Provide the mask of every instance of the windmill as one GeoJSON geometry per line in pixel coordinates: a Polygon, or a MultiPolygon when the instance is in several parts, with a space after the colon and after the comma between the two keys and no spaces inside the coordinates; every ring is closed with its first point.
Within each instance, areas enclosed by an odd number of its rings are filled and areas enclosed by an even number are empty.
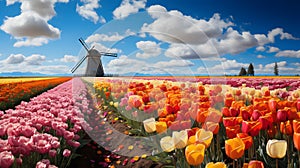
{"type": "Polygon", "coordinates": [[[92,47],[90,50],[87,45],[81,37],[79,40],[80,42],[88,53],[87,54],[87,55],[80,60],[71,70],[72,73],[74,73],[83,62],[87,59],[87,65],[85,71],[85,76],[96,77],[102,77],[104,76],[104,72],[101,59],[101,56],[104,56],[117,57],[117,55],[116,53],[112,53],[100,52],[92,47]]]}

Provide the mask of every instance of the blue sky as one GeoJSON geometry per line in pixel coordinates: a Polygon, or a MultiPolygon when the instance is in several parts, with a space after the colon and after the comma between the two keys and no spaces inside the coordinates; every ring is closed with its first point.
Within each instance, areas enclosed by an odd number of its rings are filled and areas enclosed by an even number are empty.
{"type": "MultiPolygon", "coordinates": [[[[250,1],[226,0],[189,0],[185,1],[179,0],[166,1],[152,0],[36,0],[1,0],[0,5],[0,73],[15,72],[30,72],[48,75],[71,74],[70,70],[85,53],[78,40],[81,37],[85,39],[89,46],[95,46],[97,50],[105,51],[118,52],[118,58],[103,57],[105,72],[123,75],[133,75],[137,73],[148,74],[192,75],[197,74],[207,75],[224,74],[237,75],[242,67],[247,68],[250,62],[254,64],[256,74],[272,75],[275,61],[279,67],[279,75],[291,75],[300,74],[300,21],[300,2],[296,0],[250,1]]],[[[76,73],[81,73],[85,67],[84,63],[76,73]]]]}

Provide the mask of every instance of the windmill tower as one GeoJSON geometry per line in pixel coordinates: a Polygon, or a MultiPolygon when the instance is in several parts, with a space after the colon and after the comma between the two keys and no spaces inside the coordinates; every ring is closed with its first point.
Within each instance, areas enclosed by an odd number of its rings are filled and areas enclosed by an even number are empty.
{"type": "Polygon", "coordinates": [[[72,73],[74,73],[81,64],[87,59],[87,65],[86,67],[84,76],[95,77],[103,77],[104,75],[103,64],[102,66],[101,56],[104,56],[117,57],[117,55],[116,53],[112,53],[100,52],[93,47],[90,49],[89,50],[87,45],[81,37],[79,40],[87,52],[87,55],[80,60],[71,70],[72,73]]]}

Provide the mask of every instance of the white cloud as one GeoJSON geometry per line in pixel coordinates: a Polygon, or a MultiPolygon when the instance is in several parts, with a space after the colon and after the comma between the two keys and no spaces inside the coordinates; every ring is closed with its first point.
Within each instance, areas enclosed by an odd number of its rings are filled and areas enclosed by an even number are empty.
{"type": "Polygon", "coordinates": [[[21,54],[12,54],[3,60],[0,60],[0,72],[30,72],[34,73],[51,74],[49,75],[56,74],[60,74],[69,73],[70,68],[68,66],[64,65],[42,65],[43,62],[45,62],[46,58],[45,56],[39,54],[35,54],[28,56],[27,57],[21,54]]]}
{"type": "Polygon", "coordinates": [[[267,58],[265,56],[261,55],[256,55],[258,56],[256,57],[261,59],[262,58],[267,58]]]}
{"type": "MultiPolygon", "coordinates": [[[[297,68],[290,67],[286,61],[280,61],[282,62],[277,62],[279,73],[281,75],[293,75],[298,74],[300,73],[300,69],[296,67],[297,68]]],[[[255,67],[255,72],[258,74],[274,74],[274,69],[275,63],[270,63],[265,65],[259,64],[259,66],[257,67],[255,67]]]]}
{"type": "Polygon", "coordinates": [[[116,48],[108,48],[105,46],[99,43],[93,42],[95,43],[93,43],[90,45],[94,47],[94,49],[95,49],[99,51],[99,52],[103,52],[116,53],[121,53],[121,50],[120,50],[116,48]]]}
{"type": "Polygon", "coordinates": [[[225,61],[224,61],[219,64],[212,66],[202,67],[204,66],[199,67],[197,70],[198,73],[203,74],[208,73],[209,75],[213,75],[218,74],[216,75],[230,74],[237,75],[242,67],[246,68],[250,65],[248,64],[238,62],[235,60],[227,60],[225,61]]]}
{"type": "Polygon", "coordinates": [[[60,37],[60,30],[52,26],[48,22],[51,18],[57,14],[54,9],[55,3],[62,2],[67,3],[69,0],[49,0],[45,1],[13,0],[7,0],[7,6],[18,2],[22,3],[21,6],[21,14],[14,17],[7,17],[4,21],[0,28],[2,30],[8,34],[12,35],[17,41],[14,45],[15,47],[28,46],[40,46],[44,44],[47,44],[49,39],[56,39],[60,37]]]}
{"type": "Polygon", "coordinates": [[[11,54],[11,55],[6,58],[6,59],[1,61],[2,63],[7,64],[21,64],[23,63],[27,65],[41,65],[41,63],[45,61],[46,57],[42,55],[37,54],[33,54],[33,55],[27,57],[22,54],[11,54]]]}
{"type": "Polygon", "coordinates": [[[287,57],[296,58],[300,58],[300,50],[294,51],[296,50],[282,50],[284,51],[279,51],[278,54],[277,52],[275,56],[278,57],[287,57]]]}
{"type": "Polygon", "coordinates": [[[280,49],[276,47],[270,46],[268,51],[269,53],[278,52],[280,51],[280,49]]]}
{"type": "Polygon", "coordinates": [[[4,62],[7,64],[18,64],[22,63],[25,59],[26,57],[24,55],[20,54],[11,54],[4,62]]]}
{"type": "Polygon", "coordinates": [[[123,55],[119,57],[119,58],[111,60],[104,68],[106,72],[116,74],[134,74],[138,73],[147,74],[182,74],[187,73],[191,74],[193,73],[190,68],[190,67],[194,66],[194,63],[190,61],[186,60],[176,60],[164,61],[153,63],[151,63],[141,60],[130,58],[127,56],[123,55]]]}
{"type": "Polygon", "coordinates": [[[94,34],[90,36],[85,40],[87,44],[88,43],[96,42],[107,41],[114,42],[119,41],[128,36],[135,35],[135,34],[133,31],[132,33],[130,29],[127,29],[125,33],[122,35],[121,35],[117,32],[109,34],[111,35],[103,34],[94,34]]]}
{"type": "Polygon", "coordinates": [[[281,40],[286,39],[298,40],[298,38],[293,37],[291,34],[284,32],[282,28],[276,28],[274,29],[270,31],[269,31],[268,35],[268,39],[273,43],[275,42],[275,37],[278,35],[280,35],[280,38],[281,40]]]}
{"type": "Polygon", "coordinates": [[[155,57],[161,54],[161,50],[160,46],[156,42],[150,41],[140,41],[136,43],[136,47],[141,50],[142,50],[142,52],[138,52],[136,55],[136,57],[141,58],[148,58],[155,57]]]}
{"type": "Polygon", "coordinates": [[[99,3],[99,0],[80,0],[83,4],[81,7],[78,3],[76,6],[76,10],[79,14],[80,15],[86,19],[89,20],[93,21],[96,25],[97,22],[104,23],[106,23],[106,21],[104,17],[97,14],[95,10],[101,7],[99,3]]]}
{"type": "Polygon", "coordinates": [[[230,21],[222,19],[218,13],[214,14],[209,20],[197,19],[184,15],[180,11],[174,10],[168,11],[165,7],[158,5],[153,5],[148,8],[147,11],[154,20],[152,23],[146,24],[141,28],[141,32],[149,34],[158,40],[169,43],[171,44],[164,54],[169,57],[177,57],[185,59],[202,59],[212,57],[221,56],[226,54],[230,54],[232,55],[241,53],[255,46],[257,51],[265,51],[264,44],[275,43],[275,37],[280,35],[280,39],[297,39],[290,34],[285,32],[280,28],[276,28],[268,32],[268,34],[252,34],[246,31],[239,32],[231,27],[235,24],[230,21]]]}
{"type": "Polygon", "coordinates": [[[261,51],[261,52],[266,50],[264,46],[258,46],[257,48],[256,46],[256,51],[261,51]]]}
{"type": "Polygon", "coordinates": [[[73,62],[73,63],[76,62],[74,63],[78,62],[78,57],[77,56],[69,55],[64,55],[64,57],[59,60],[62,62],[68,63],[73,62]]]}
{"type": "Polygon", "coordinates": [[[114,10],[113,13],[115,19],[121,19],[126,17],[130,15],[131,14],[137,13],[140,9],[144,9],[146,5],[147,0],[124,0],[120,3],[122,4],[114,10]]]}
{"type": "Polygon", "coordinates": [[[154,37],[159,40],[166,42],[173,43],[196,44],[203,44],[207,42],[211,38],[216,37],[221,35],[224,29],[234,24],[231,22],[226,22],[220,19],[220,14],[214,14],[212,18],[207,21],[202,19],[198,20],[191,17],[183,15],[180,11],[174,10],[168,11],[163,7],[159,5],[155,5],[148,8],[147,10],[149,14],[152,18],[157,19],[153,23],[149,24],[144,24],[140,32],[147,32],[154,37]]]}
{"type": "Polygon", "coordinates": [[[186,67],[190,67],[195,65],[194,63],[188,60],[171,60],[169,61],[161,61],[154,64],[153,66],[159,68],[171,68],[186,67]]]}
{"type": "Polygon", "coordinates": [[[42,55],[36,54],[34,54],[25,58],[25,62],[29,65],[41,65],[43,61],[44,62],[46,59],[46,57],[42,55]]]}

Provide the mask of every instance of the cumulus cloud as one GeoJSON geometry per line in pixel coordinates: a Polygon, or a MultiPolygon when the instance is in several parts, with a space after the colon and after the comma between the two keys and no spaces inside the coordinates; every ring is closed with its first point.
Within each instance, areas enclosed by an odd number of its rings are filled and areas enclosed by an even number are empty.
{"type": "Polygon", "coordinates": [[[227,22],[221,19],[219,14],[214,14],[212,18],[207,21],[202,19],[198,20],[191,17],[183,15],[180,11],[175,10],[167,11],[163,6],[155,5],[148,8],[147,10],[150,16],[156,20],[152,23],[148,24],[144,24],[140,32],[147,32],[154,37],[159,40],[170,43],[199,44],[203,44],[207,42],[210,38],[220,36],[222,33],[224,28],[226,28],[234,24],[231,22],[227,22]]]}
{"type": "Polygon", "coordinates": [[[256,51],[265,51],[266,50],[264,46],[258,46],[257,48],[256,46],[256,51]]]}
{"type": "Polygon", "coordinates": [[[114,10],[113,13],[115,19],[122,19],[130,15],[131,14],[137,13],[140,9],[144,9],[146,5],[147,0],[124,0],[120,3],[122,4],[114,10]]]}
{"type": "Polygon", "coordinates": [[[138,52],[136,55],[136,57],[141,58],[146,58],[144,59],[148,58],[155,57],[161,54],[161,50],[160,45],[153,41],[140,41],[136,43],[136,47],[141,50],[142,50],[142,52],[138,52]]]}
{"type": "Polygon", "coordinates": [[[59,60],[62,62],[69,63],[72,62],[74,63],[78,62],[78,57],[77,56],[69,55],[64,55],[64,57],[59,60]]]}
{"type": "Polygon", "coordinates": [[[159,68],[171,68],[186,67],[190,67],[195,65],[194,63],[188,60],[171,60],[169,61],[161,61],[154,64],[153,66],[159,68]]]}
{"type": "Polygon", "coordinates": [[[261,59],[262,58],[267,58],[265,56],[261,55],[256,55],[258,56],[256,57],[261,59]]]}
{"type": "Polygon", "coordinates": [[[280,50],[280,49],[276,47],[270,46],[268,52],[270,53],[279,52],[280,50]]]}
{"type": "Polygon", "coordinates": [[[112,73],[123,74],[134,74],[138,73],[149,74],[175,74],[192,73],[190,67],[194,66],[194,63],[190,61],[186,60],[176,60],[162,61],[154,63],[150,63],[143,60],[141,60],[130,58],[127,56],[123,55],[118,58],[112,60],[104,67],[106,72],[112,73]]]}
{"type": "Polygon", "coordinates": [[[46,57],[42,55],[36,54],[34,54],[25,58],[25,62],[29,65],[41,65],[43,61],[44,62],[46,59],[46,57]]]}
{"type": "Polygon", "coordinates": [[[284,51],[279,51],[278,54],[277,52],[275,56],[278,57],[287,57],[296,58],[300,58],[300,50],[295,51],[297,50],[282,50],[284,51]]]}
{"type": "Polygon", "coordinates": [[[114,42],[119,41],[128,36],[134,35],[136,34],[129,29],[127,29],[124,34],[120,35],[118,32],[112,33],[108,34],[110,35],[104,34],[99,34],[97,33],[90,36],[84,41],[87,43],[98,42],[105,41],[114,42]]]}
{"type": "MultiPolygon", "coordinates": [[[[298,74],[300,73],[300,69],[297,67],[295,68],[288,65],[287,61],[279,61],[281,62],[277,62],[279,73],[279,74],[286,75],[293,75],[298,74]]],[[[256,68],[255,66],[255,71],[260,74],[274,74],[274,69],[275,63],[270,63],[265,65],[259,64],[256,68]]]]}
{"type": "Polygon", "coordinates": [[[220,14],[216,13],[209,20],[197,19],[184,15],[180,11],[174,10],[168,11],[165,7],[158,5],[152,5],[147,10],[148,14],[155,20],[152,23],[146,24],[141,28],[141,32],[147,33],[159,40],[170,44],[169,48],[166,50],[165,55],[169,57],[179,57],[185,59],[194,59],[214,57],[230,54],[235,55],[244,52],[249,49],[255,47],[257,51],[265,51],[264,44],[275,43],[275,37],[280,35],[280,39],[297,39],[288,33],[284,32],[282,28],[276,28],[268,32],[268,34],[252,34],[247,31],[239,32],[233,28],[234,24],[229,20],[221,19],[220,14]]]}
{"type": "Polygon", "coordinates": [[[84,4],[82,5],[77,4],[76,6],[76,10],[80,16],[81,15],[84,18],[92,21],[96,24],[98,22],[102,23],[106,23],[106,21],[104,17],[97,14],[95,10],[101,7],[99,3],[99,0],[79,0],[84,4]]]}
{"type": "Polygon", "coordinates": [[[227,60],[225,61],[224,61],[219,64],[213,65],[215,66],[210,66],[204,67],[202,66],[197,69],[197,72],[201,74],[209,73],[207,74],[211,75],[216,75],[233,74],[238,74],[241,68],[243,67],[245,68],[249,66],[249,64],[242,63],[238,62],[235,60],[227,60]]]}
{"type": "Polygon", "coordinates": [[[99,51],[99,52],[103,52],[116,53],[121,53],[121,50],[116,48],[109,48],[99,43],[94,42],[94,43],[91,44],[94,48],[95,49],[99,51]]]}
{"type": "Polygon", "coordinates": [[[8,34],[12,35],[17,41],[14,45],[15,47],[28,46],[40,46],[44,44],[47,44],[49,39],[58,39],[60,36],[60,30],[54,27],[50,24],[48,22],[51,18],[57,14],[54,9],[55,3],[62,2],[67,3],[69,0],[56,0],[40,1],[34,0],[36,1],[22,0],[7,0],[7,6],[11,5],[17,2],[21,2],[21,12],[19,15],[12,17],[7,17],[4,21],[0,28],[2,30],[8,34]]]}
{"type": "Polygon", "coordinates": [[[18,64],[22,63],[25,59],[26,57],[24,55],[20,54],[11,54],[5,61],[5,63],[10,64],[18,64]]]}
{"type": "Polygon", "coordinates": [[[0,62],[7,64],[21,64],[23,63],[27,65],[42,65],[40,64],[46,60],[46,57],[42,55],[37,54],[33,54],[33,55],[27,57],[22,54],[12,54],[9,56],[3,61],[0,62]]]}

